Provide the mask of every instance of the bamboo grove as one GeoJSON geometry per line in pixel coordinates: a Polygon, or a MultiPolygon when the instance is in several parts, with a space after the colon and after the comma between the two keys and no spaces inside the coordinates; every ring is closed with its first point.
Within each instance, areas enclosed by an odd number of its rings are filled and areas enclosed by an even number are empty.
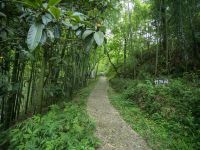
{"type": "Polygon", "coordinates": [[[198,72],[200,65],[199,61],[200,35],[199,37],[200,30],[199,26],[200,22],[200,4],[198,0],[178,0],[174,1],[166,0],[154,0],[144,1],[134,0],[132,1],[122,1],[118,5],[118,9],[125,8],[118,12],[118,15],[114,14],[109,18],[111,19],[110,28],[113,32],[113,36],[107,46],[108,53],[113,70],[119,77],[121,73],[126,77],[136,78],[139,77],[144,78],[148,76],[158,77],[164,75],[169,75],[180,76],[184,73],[198,72]]]}
{"type": "Polygon", "coordinates": [[[0,85],[0,124],[2,124],[1,128],[7,128],[12,125],[15,121],[19,120],[27,116],[38,113],[42,113],[47,106],[63,101],[72,96],[74,92],[87,84],[87,80],[97,67],[98,57],[96,49],[104,43],[104,38],[105,28],[103,25],[105,9],[111,7],[111,3],[108,1],[102,1],[84,0],[78,1],[62,0],[22,0],[18,1],[6,0],[1,0],[0,3],[0,85]]]}

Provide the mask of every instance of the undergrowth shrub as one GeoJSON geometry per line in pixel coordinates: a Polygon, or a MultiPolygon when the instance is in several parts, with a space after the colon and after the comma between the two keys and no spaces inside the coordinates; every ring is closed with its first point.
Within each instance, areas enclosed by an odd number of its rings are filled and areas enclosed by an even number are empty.
{"type": "Polygon", "coordinates": [[[168,85],[154,85],[153,80],[147,80],[143,81],[122,79],[112,79],[110,82],[111,86],[118,91],[121,91],[124,99],[128,100],[133,102],[153,120],[159,124],[163,125],[168,131],[171,138],[178,139],[175,141],[182,143],[188,144],[195,149],[199,149],[197,148],[200,147],[199,138],[200,140],[200,118],[199,120],[200,112],[200,88],[197,88],[197,86],[193,86],[193,84],[189,84],[179,79],[172,79],[168,85]]]}
{"type": "Polygon", "coordinates": [[[91,121],[86,113],[83,108],[78,106],[71,103],[66,103],[64,110],[60,108],[56,105],[51,106],[51,110],[49,111],[47,115],[41,116],[37,115],[19,124],[13,129],[12,128],[9,134],[10,142],[9,150],[27,150],[32,149],[37,150],[35,149],[54,150],[56,149],[61,150],[85,150],[85,149],[89,150],[93,150],[97,146],[98,142],[97,138],[93,135],[95,128],[95,124],[91,121]]]}

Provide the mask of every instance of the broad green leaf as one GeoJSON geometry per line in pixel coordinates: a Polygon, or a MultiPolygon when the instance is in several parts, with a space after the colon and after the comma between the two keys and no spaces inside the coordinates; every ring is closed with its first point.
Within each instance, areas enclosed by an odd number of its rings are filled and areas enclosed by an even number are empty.
{"type": "Polygon", "coordinates": [[[40,23],[36,23],[32,24],[28,32],[27,39],[28,48],[32,50],[34,50],[38,45],[40,41],[42,36],[42,32],[44,28],[44,25],[40,23]]]}
{"type": "Polygon", "coordinates": [[[44,25],[46,25],[50,22],[51,22],[53,18],[52,17],[49,13],[46,13],[46,14],[42,16],[42,21],[44,25]]]}
{"type": "Polygon", "coordinates": [[[83,33],[82,38],[83,39],[84,39],[88,36],[94,32],[95,31],[89,30],[87,30],[83,33]]]}
{"type": "Polygon", "coordinates": [[[48,5],[50,6],[54,6],[61,2],[61,0],[49,0],[48,5]]]}
{"type": "Polygon", "coordinates": [[[59,8],[52,6],[49,8],[49,12],[55,17],[53,18],[59,19],[61,15],[61,10],[59,8]]]}
{"type": "Polygon", "coordinates": [[[103,44],[104,40],[104,33],[100,31],[96,32],[95,31],[94,38],[98,46],[101,46],[103,44]]]}

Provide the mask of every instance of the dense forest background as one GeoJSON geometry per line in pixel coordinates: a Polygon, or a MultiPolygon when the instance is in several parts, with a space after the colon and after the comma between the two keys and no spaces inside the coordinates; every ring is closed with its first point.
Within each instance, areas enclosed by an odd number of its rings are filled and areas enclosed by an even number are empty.
{"type": "Polygon", "coordinates": [[[108,51],[113,51],[111,57],[116,58],[113,63],[113,67],[118,75],[121,72],[125,71],[126,76],[134,78],[147,74],[156,77],[163,75],[181,76],[186,73],[198,72],[199,64],[199,18],[199,2],[194,0],[169,1],[165,0],[156,0],[143,2],[138,0],[133,1],[135,2],[121,2],[121,5],[125,5],[116,18],[112,17],[110,21],[113,35],[112,39],[107,46],[108,51]],[[121,67],[122,63],[125,66],[123,71],[122,70],[117,72],[117,68],[121,67]]]}
{"type": "MultiPolygon", "coordinates": [[[[78,0],[80,1],[66,0],[0,0],[0,131],[4,131],[14,125],[18,122],[34,115],[46,112],[51,105],[69,101],[79,90],[88,85],[89,79],[96,78],[97,74],[106,74],[109,78],[111,87],[122,94],[124,100],[132,101],[153,120],[157,121],[169,131],[168,137],[175,139],[169,146],[155,146],[154,149],[198,149],[200,145],[199,139],[200,135],[200,64],[200,4],[199,0],[103,0],[78,0]],[[159,86],[155,85],[154,80],[158,80],[159,86]],[[178,141],[180,147],[174,147],[178,141]]],[[[166,140],[158,135],[157,139],[166,140]]]]}
{"type": "Polygon", "coordinates": [[[157,0],[145,1],[136,0],[132,1],[122,1],[117,5],[122,9],[113,15],[116,17],[111,17],[109,21],[110,25],[109,27],[110,31],[108,43],[105,47],[105,51],[106,57],[104,61],[105,65],[109,62],[110,66],[107,70],[108,75],[111,79],[110,84],[120,95],[111,99],[114,106],[119,109],[125,120],[131,124],[133,128],[146,138],[153,149],[199,149],[200,99],[199,69],[200,35],[200,2],[197,0],[178,0],[174,1],[166,0],[157,0]]]}

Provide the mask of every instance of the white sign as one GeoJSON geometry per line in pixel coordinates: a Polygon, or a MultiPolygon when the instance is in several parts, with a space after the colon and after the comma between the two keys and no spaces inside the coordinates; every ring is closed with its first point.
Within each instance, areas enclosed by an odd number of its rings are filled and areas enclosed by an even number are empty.
{"type": "Polygon", "coordinates": [[[164,84],[169,84],[169,80],[167,79],[163,79],[165,80],[158,79],[160,80],[156,80],[154,81],[155,85],[164,84]]]}

